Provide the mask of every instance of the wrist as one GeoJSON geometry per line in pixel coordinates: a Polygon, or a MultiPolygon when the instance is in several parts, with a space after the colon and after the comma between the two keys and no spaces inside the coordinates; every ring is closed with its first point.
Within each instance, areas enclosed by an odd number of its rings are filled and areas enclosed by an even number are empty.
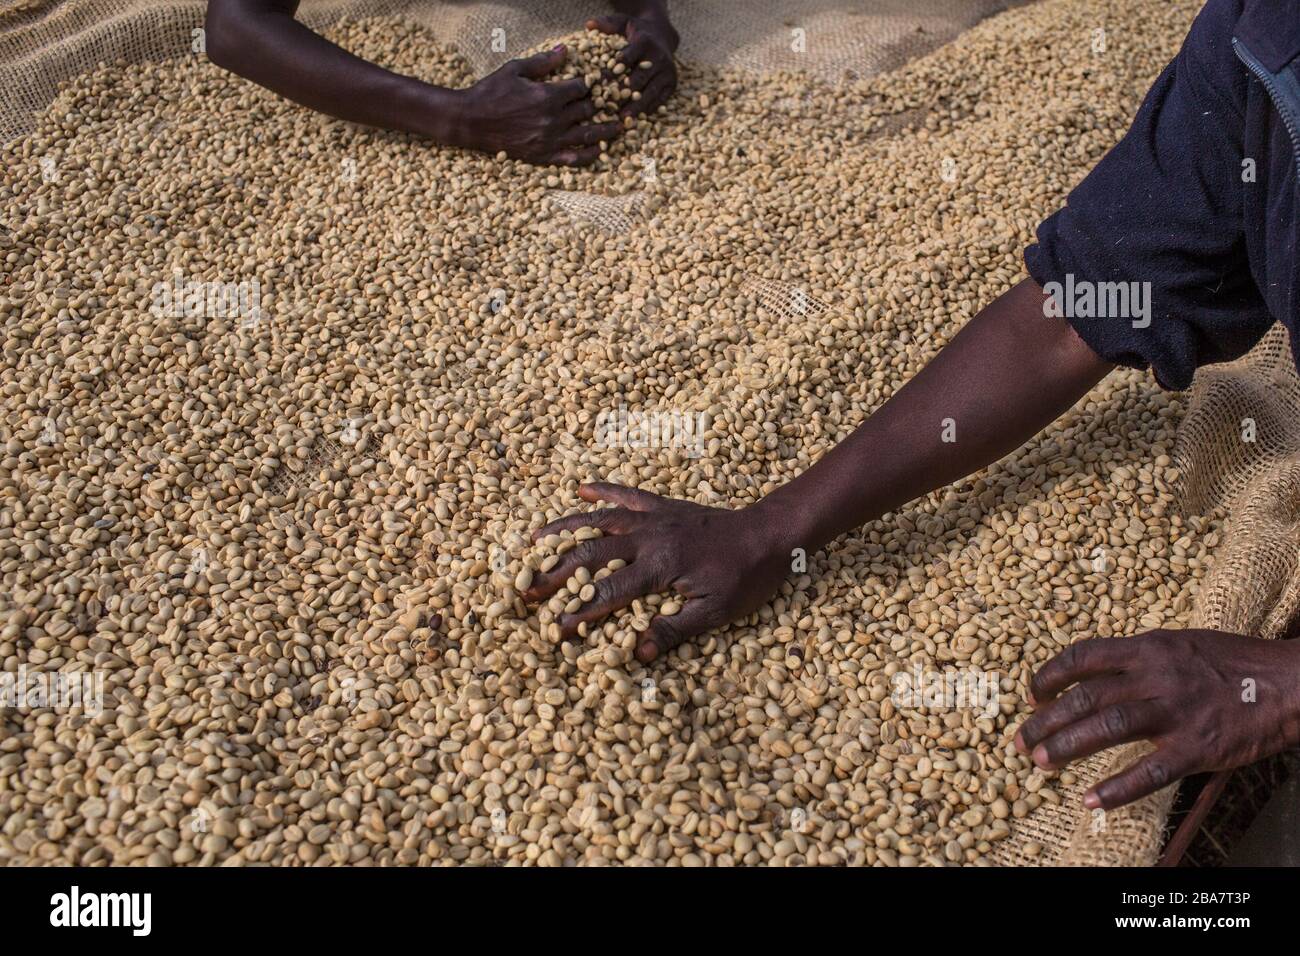
{"type": "Polygon", "coordinates": [[[467,147],[466,123],[468,90],[458,90],[439,87],[406,77],[395,93],[395,101],[403,118],[402,126],[410,131],[444,146],[467,147]]]}
{"type": "Polygon", "coordinates": [[[670,52],[675,53],[680,42],[680,36],[671,23],[665,0],[640,0],[640,2],[634,2],[621,5],[622,11],[634,19],[640,20],[650,26],[664,42],[670,52]]]}
{"type": "Polygon", "coordinates": [[[641,18],[652,24],[670,54],[675,54],[680,43],[680,36],[669,20],[665,6],[659,13],[646,14],[641,18]]]}
{"type": "Polygon", "coordinates": [[[800,550],[806,555],[814,554],[829,540],[820,529],[814,509],[809,506],[809,499],[790,492],[787,484],[745,509],[753,524],[761,547],[768,553],[780,553],[789,556],[800,550]]]}

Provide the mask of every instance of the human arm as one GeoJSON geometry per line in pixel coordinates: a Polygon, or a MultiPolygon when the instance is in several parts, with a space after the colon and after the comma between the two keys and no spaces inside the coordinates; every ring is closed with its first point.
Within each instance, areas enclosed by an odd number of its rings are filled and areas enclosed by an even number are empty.
{"type": "Polygon", "coordinates": [[[559,621],[563,635],[573,635],[583,622],[594,622],[643,594],[674,590],[687,600],[677,615],[656,617],[636,654],[648,662],[686,639],[750,613],[766,601],[789,572],[792,549],[813,552],[845,532],[985,466],[1018,447],[1069,408],[1112,368],[1095,355],[1064,320],[1044,316],[1044,294],[1028,279],[980,311],[930,363],[844,441],[798,477],[750,507],[736,509],[712,508],[607,483],[583,486],[579,494],[588,501],[604,500],[618,507],[567,516],[538,531],[538,536],[590,524],[605,533],[572,549],[550,573],[537,577],[527,596],[540,601],[556,591],[580,565],[596,569],[619,557],[628,565],[597,583],[595,599],[559,621]]]}
{"type": "Polygon", "coordinates": [[[467,89],[450,89],[395,73],[345,51],[294,19],[299,0],[209,0],[206,25],[206,49],[212,62],[302,105],[353,123],[414,133],[441,145],[498,153],[538,164],[582,165],[599,157],[599,140],[616,138],[620,130],[618,123],[589,124],[594,108],[582,79],[553,83],[541,82],[565,61],[562,48],[509,62],[467,89]]]}

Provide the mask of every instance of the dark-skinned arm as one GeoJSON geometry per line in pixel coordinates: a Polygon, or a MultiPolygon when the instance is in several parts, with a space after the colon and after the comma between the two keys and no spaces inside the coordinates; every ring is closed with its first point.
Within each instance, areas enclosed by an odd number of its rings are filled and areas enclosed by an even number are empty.
{"type": "MultiPolygon", "coordinates": [[[[608,483],[585,485],[578,492],[587,501],[609,501],[618,507],[561,518],[536,534],[593,525],[605,534],[571,549],[551,573],[536,579],[528,597],[544,600],[582,564],[594,570],[619,557],[629,565],[597,583],[594,601],[559,621],[566,636],[646,593],[673,590],[687,599],[678,615],[655,617],[636,657],[647,663],[686,639],[750,613],[767,601],[788,573],[793,548],[812,552],[847,531],[989,464],[1018,447],[1074,404],[1112,368],[1091,351],[1064,321],[1043,316],[1043,293],[1028,279],[979,313],[932,362],[841,444],[798,477],[747,509],[719,510],[608,483]],[[955,431],[955,442],[941,440],[946,419],[955,431]]],[[[1015,744],[1041,767],[1056,768],[1129,741],[1150,740],[1156,749],[1086,792],[1085,807],[1108,809],[1136,800],[1192,773],[1241,766],[1300,743],[1300,641],[1270,641],[1210,630],[1157,630],[1128,640],[1092,639],[1076,642],[1039,669],[1030,685],[1035,714],[1020,727],[1015,744]]]]}
{"type": "Polygon", "coordinates": [[[759,503],[778,540],[813,552],[838,537],[916,498],[968,476],[1014,451],[1069,409],[1114,367],[1094,354],[1063,319],[1044,316],[1044,294],[1032,280],[1025,280],[979,313],[920,373],[905,385],[845,441],[825,455],[804,473],[759,503]]]}
{"type": "Polygon", "coordinates": [[[1112,368],[1090,350],[1063,319],[1044,316],[1044,293],[1027,279],[981,311],[934,360],[844,441],[804,473],[751,507],[734,510],[707,507],[612,484],[583,485],[578,492],[587,501],[607,501],[618,507],[567,516],[536,532],[540,535],[590,524],[605,534],[572,549],[550,573],[537,577],[527,597],[540,601],[553,593],[582,565],[597,569],[620,557],[628,566],[598,582],[594,601],[558,621],[565,637],[647,593],[675,590],[687,600],[677,615],[657,617],[635,654],[646,663],[685,639],[749,614],[767,601],[790,572],[794,548],[811,554],[841,534],[985,466],[1014,450],[1067,410],[1112,368]]]}
{"type": "Polygon", "coordinates": [[[599,141],[612,139],[620,133],[619,123],[590,124],[595,109],[582,79],[551,83],[542,81],[564,63],[564,48],[509,62],[466,90],[447,89],[389,71],[349,53],[295,20],[299,0],[209,0],[206,25],[206,48],[211,61],[304,106],[351,122],[418,134],[439,144],[497,153],[538,164],[583,165],[599,157],[599,141]]]}

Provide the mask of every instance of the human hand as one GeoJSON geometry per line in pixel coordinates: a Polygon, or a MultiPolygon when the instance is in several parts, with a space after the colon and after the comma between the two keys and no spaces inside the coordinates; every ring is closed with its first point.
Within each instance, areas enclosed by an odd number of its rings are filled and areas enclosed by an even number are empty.
{"type": "Polygon", "coordinates": [[[509,62],[461,93],[454,144],[494,154],[504,152],[508,157],[539,165],[585,166],[600,156],[599,142],[614,140],[622,131],[617,122],[598,124],[588,122],[596,112],[586,83],[580,78],[551,83],[542,81],[566,62],[567,52],[562,45],[552,50],[509,62]]]}
{"type": "Polygon", "coordinates": [[[627,102],[620,115],[627,116],[653,112],[671,96],[677,86],[677,70],[673,55],[679,45],[679,36],[669,21],[666,12],[658,6],[648,6],[641,15],[614,14],[593,18],[587,22],[587,28],[606,33],[624,35],[629,42],[618,58],[630,70],[629,87],[640,95],[639,99],[627,102]]]}
{"type": "Polygon", "coordinates": [[[771,597],[790,570],[790,554],[776,544],[774,530],[756,507],[734,510],[708,507],[615,484],[595,483],[579,487],[579,495],[586,501],[609,501],[618,507],[568,515],[534,532],[534,540],[559,532],[589,526],[602,530],[604,536],[587,540],[567,552],[549,573],[538,575],[523,596],[530,602],[546,601],[583,565],[594,573],[616,559],[627,561],[626,566],[595,583],[596,593],[590,604],[559,618],[562,638],[573,637],[582,623],[593,623],[648,593],[673,590],[685,600],[678,614],[656,616],[635,651],[637,659],[646,664],[688,639],[753,612],[771,597]]]}
{"type": "Polygon", "coordinates": [[[1089,790],[1083,802],[1090,809],[1111,809],[1148,795],[1185,776],[1199,772],[1235,768],[1258,760],[1300,742],[1300,646],[1288,641],[1261,640],[1216,630],[1157,630],[1125,639],[1091,639],[1072,645],[1041,667],[1031,682],[1031,698],[1037,712],[1022,725],[1016,737],[1016,746],[1042,768],[1055,768],[1125,742],[1149,739],[1157,750],[1089,790]]]}

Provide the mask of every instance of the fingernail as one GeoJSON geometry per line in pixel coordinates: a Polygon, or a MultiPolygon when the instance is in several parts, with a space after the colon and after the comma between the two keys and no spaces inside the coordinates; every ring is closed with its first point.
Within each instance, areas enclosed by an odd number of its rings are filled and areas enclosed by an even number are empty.
{"type": "Polygon", "coordinates": [[[1083,797],[1083,803],[1086,808],[1092,810],[1099,809],[1101,805],[1100,799],[1095,791],[1090,791],[1083,797]]]}
{"type": "Polygon", "coordinates": [[[644,641],[638,649],[638,656],[640,660],[647,663],[654,660],[657,654],[657,646],[651,641],[644,641]]]}
{"type": "Polygon", "coordinates": [[[1015,744],[1018,750],[1022,753],[1026,753],[1027,749],[1021,732],[1017,732],[1015,739],[1015,744]]]}
{"type": "Polygon", "coordinates": [[[552,52],[562,52],[565,48],[564,44],[559,44],[554,47],[552,52]]]}
{"type": "Polygon", "coordinates": [[[1040,745],[1033,751],[1033,760],[1041,768],[1047,769],[1049,763],[1049,757],[1044,745],[1040,745]]]}

